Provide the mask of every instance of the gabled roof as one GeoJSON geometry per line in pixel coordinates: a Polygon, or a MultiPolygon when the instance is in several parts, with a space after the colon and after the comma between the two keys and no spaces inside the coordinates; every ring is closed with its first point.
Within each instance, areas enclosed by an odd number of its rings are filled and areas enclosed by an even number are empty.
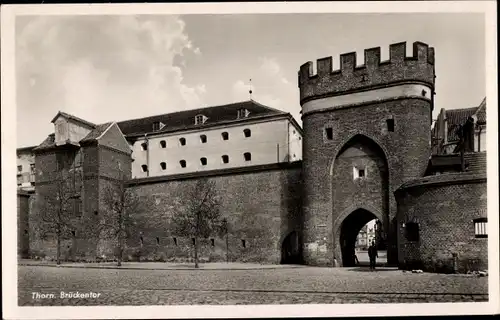
{"type": "Polygon", "coordinates": [[[256,117],[268,115],[286,115],[287,113],[276,109],[265,106],[253,100],[229,104],[196,109],[183,111],[142,118],[118,122],[118,126],[125,135],[136,135],[149,133],[153,131],[153,123],[160,122],[164,124],[164,128],[156,132],[167,132],[197,128],[207,125],[213,125],[219,123],[225,123],[242,120],[237,119],[237,110],[242,109],[247,109],[250,113],[245,119],[250,119],[256,117]],[[204,115],[209,119],[203,124],[195,124],[195,115],[204,115]]]}
{"type": "Polygon", "coordinates": [[[454,142],[460,139],[458,134],[461,125],[465,124],[468,118],[472,117],[476,118],[476,124],[486,124],[486,98],[484,98],[480,105],[476,107],[460,109],[445,110],[445,115],[447,120],[448,130],[448,142],[454,142]]]}
{"type": "Polygon", "coordinates": [[[108,122],[106,123],[97,125],[94,129],[85,136],[80,142],[86,142],[93,141],[99,138],[114,122],[108,122]]]}
{"type": "Polygon", "coordinates": [[[85,125],[95,129],[96,125],[92,123],[75,116],[72,115],[61,111],[59,111],[54,118],[53,118],[51,122],[53,123],[61,116],[66,117],[64,118],[70,119],[85,125]]]}

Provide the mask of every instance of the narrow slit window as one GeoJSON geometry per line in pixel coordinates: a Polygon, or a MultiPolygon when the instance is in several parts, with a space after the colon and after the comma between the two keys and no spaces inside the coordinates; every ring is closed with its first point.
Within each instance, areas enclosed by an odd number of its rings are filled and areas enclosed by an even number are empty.
{"type": "Polygon", "coordinates": [[[211,246],[214,247],[215,245],[215,239],[211,239],[211,246]]]}
{"type": "Polygon", "coordinates": [[[251,137],[251,130],[249,129],[245,129],[244,132],[244,136],[248,138],[249,137],[251,137]]]}
{"type": "Polygon", "coordinates": [[[173,241],[175,246],[177,246],[177,238],[175,237],[173,237],[173,241]]]}
{"type": "Polygon", "coordinates": [[[241,239],[241,246],[244,248],[246,248],[246,240],[245,239],[241,239]]]}
{"type": "Polygon", "coordinates": [[[160,147],[162,148],[166,148],[166,141],[165,140],[161,140],[160,143],[160,147]]]}
{"type": "Polygon", "coordinates": [[[478,238],[487,238],[488,233],[487,232],[487,218],[478,218],[480,219],[475,219],[474,222],[475,237],[478,238]]]}
{"type": "Polygon", "coordinates": [[[223,132],[221,135],[223,140],[228,140],[229,138],[229,133],[227,132],[223,132]]]}
{"type": "Polygon", "coordinates": [[[140,245],[143,246],[144,242],[143,236],[140,236],[140,245]]]}
{"type": "Polygon", "coordinates": [[[201,165],[206,166],[207,164],[207,158],[203,157],[204,158],[200,158],[200,161],[201,165]]]}
{"type": "Polygon", "coordinates": [[[245,161],[251,161],[251,153],[247,152],[245,154],[244,152],[244,157],[245,161]]]}
{"type": "Polygon", "coordinates": [[[160,165],[162,170],[166,170],[167,167],[166,162],[161,162],[160,165]]]}
{"type": "Polygon", "coordinates": [[[326,137],[328,140],[332,140],[333,138],[333,128],[325,128],[326,137]]]}
{"type": "Polygon", "coordinates": [[[180,138],[179,141],[181,146],[187,145],[186,144],[186,139],[184,138],[180,138]]]}
{"type": "Polygon", "coordinates": [[[222,158],[222,162],[225,164],[229,163],[229,156],[227,155],[223,155],[222,158]]]}
{"type": "Polygon", "coordinates": [[[160,243],[160,238],[158,237],[156,237],[156,242],[158,246],[160,243]]]}
{"type": "Polygon", "coordinates": [[[195,238],[191,238],[193,246],[194,245],[196,244],[196,239],[195,238]]]}
{"type": "Polygon", "coordinates": [[[187,167],[186,166],[186,161],[184,160],[180,160],[180,166],[183,168],[187,167]]]}
{"type": "Polygon", "coordinates": [[[394,132],[395,125],[394,120],[395,119],[388,119],[386,120],[387,126],[387,130],[390,132],[394,132]]]}

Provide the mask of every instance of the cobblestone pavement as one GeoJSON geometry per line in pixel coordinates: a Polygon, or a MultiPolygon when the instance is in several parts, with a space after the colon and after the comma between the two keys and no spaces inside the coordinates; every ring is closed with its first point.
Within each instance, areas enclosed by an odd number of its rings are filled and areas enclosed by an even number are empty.
{"type": "Polygon", "coordinates": [[[175,305],[198,304],[279,304],[310,303],[355,303],[452,302],[487,301],[487,278],[480,278],[463,275],[421,274],[405,273],[401,271],[387,268],[372,272],[364,268],[325,268],[307,267],[251,270],[131,270],[71,268],[60,268],[41,266],[19,266],[18,271],[19,305],[175,305]],[[96,298],[60,298],[60,291],[85,293],[92,292],[100,295],[96,298]],[[33,299],[34,293],[53,294],[52,298],[33,299]]]}

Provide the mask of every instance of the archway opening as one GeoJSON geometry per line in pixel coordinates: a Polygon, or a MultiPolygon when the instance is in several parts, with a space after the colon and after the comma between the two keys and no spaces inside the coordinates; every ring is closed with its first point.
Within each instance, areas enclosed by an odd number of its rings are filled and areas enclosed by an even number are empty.
{"type": "Polygon", "coordinates": [[[285,238],[282,243],[281,250],[281,264],[298,264],[302,263],[300,251],[299,238],[298,233],[295,231],[290,232],[285,238]]]}
{"type": "MultiPolygon", "coordinates": [[[[371,243],[374,242],[378,248],[381,239],[380,235],[382,232],[382,224],[373,213],[364,209],[357,209],[350,214],[343,222],[341,227],[340,242],[341,246],[342,262],[343,267],[348,267],[369,265],[368,248],[371,243]]],[[[384,263],[385,252],[379,252],[379,258],[377,264],[384,263]]]]}

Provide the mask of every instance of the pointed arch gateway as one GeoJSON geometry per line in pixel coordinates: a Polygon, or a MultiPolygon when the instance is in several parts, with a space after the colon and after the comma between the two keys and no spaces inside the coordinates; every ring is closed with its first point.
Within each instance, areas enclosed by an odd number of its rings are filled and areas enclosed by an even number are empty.
{"type": "Polygon", "coordinates": [[[330,168],[332,193],[332,227],[334,258],[340,266],[353,266],[356,240],[358,234],[362,227],[371,220],[376,219],[380,221],[379,228],[376,238],[377,246],[381,249],[385,249],[387,236],[385,236],[389,223],[389,168],[387,154],[381,145],[371,138],[363,134],[357,134],[350,137],[338,150],[335,154],[330,168]]]}

